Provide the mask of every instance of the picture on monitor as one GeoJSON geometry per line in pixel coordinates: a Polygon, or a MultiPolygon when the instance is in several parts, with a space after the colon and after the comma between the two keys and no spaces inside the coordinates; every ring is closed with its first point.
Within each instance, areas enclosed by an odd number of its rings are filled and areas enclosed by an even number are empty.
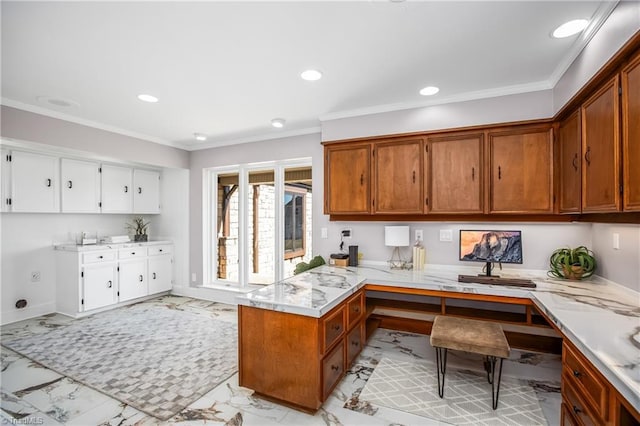
{"type": "Polygon", "coordinates": [[[523,264],[523,259],[521,237],[521,231],[503,231],[481,230],[460,230],[459,260],[464,261],[468,261],[494,263],[510,263],[523,264]]]}

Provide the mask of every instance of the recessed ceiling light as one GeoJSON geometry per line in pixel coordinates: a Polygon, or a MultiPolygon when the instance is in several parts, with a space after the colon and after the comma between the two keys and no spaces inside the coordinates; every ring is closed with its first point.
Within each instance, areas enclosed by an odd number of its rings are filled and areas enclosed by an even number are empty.
{"type": "Polygon", "coordinates": [[[201,133],[194,133],[194,136],[196,140],[201,141],[205,141],[207,140],[207,136],[201,133]]]}
{"type": "Polygon", "coordinates": [[[438,87],[432,86],[428,86],[421,89],[419,93],[424,96],[429,96],[434,95],[439,92],[440,89],[438,87]]]}
{"type": "Polygon", "coordinates": [[[304,71],[300,74],[301,78],[307,81],[316,81],[322,78],[322,74],[319,70],[310,69],[304,71]]]}
{"type": "Polygon", "coordinates": [[[150,103],[154,103],[158,102],[158,98],[154,96],[147,94],[140,94],[139,96],[138,94],[138,99],[142,101],[150,103]]]}
{"type": "Polygon", "coordinates": [[[46,96],[39,96],[36,98],[38,102],[50,105],[57,107],[66,108],[75,107],[79,107],[79,104],[76,102],[71,100],[46,96]]]}
{"type": "Polygon", "coordinates": [[[275,118],[271,120],[271,122],[272,126],[276,128],[283,128],[285,123],[285,120],[281,118],[275,118]]]}
{"type": "Polygon", "coordinates": [[[565,23],[561,25],[553,31],[552,36],[555,38],[565,38],[579,33],[585,29],[590,21],[583,19],[577,19],[565,23]]]}

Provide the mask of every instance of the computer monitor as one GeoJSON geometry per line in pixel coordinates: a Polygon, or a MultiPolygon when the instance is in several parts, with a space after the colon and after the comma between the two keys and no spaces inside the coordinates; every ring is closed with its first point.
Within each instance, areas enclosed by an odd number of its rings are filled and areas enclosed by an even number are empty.
{"type": "Polygon", "coordinates": [[[521,231],[470,230],[460,230],[459,255],[459,261],[481,262],[486,263],[486,276],[491,276],[492,263],[503,263],[522,264],[523,260],[521,234],[521,231]]]}

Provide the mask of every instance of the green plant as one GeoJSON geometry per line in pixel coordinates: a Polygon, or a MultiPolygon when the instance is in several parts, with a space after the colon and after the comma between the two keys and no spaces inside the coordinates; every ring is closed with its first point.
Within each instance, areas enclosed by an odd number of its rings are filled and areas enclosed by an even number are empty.
{"type": "Polygon", "coordinates": [[[554,251],[550,257],[550,270],[547,272],[550,277],[569,279],[581,279],[590,277],[597,270],[597,264],[594,253],[583,245],[576,248],[561,248],[554,251]]]}
{"type": "Polygon", "coordinates": [[[311,259],[309,263],[303,262],[298,263],[294,271],[294,275],[304,272],[308,270],[325,264],[323,257],[319,256],[317,256],[312,259],[311,259]]]}
{"type": "Polygon", "coordinates": [[[146,235],[148,227],[151,222],[145,221],[143,217],[134,217],[131,223],[127,223],[126,228],[130,231],[137,235],[146,235]]]}

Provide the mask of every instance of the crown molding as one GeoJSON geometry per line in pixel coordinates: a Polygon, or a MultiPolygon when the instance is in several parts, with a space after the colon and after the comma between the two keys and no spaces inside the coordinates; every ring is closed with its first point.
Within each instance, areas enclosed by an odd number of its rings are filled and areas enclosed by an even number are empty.
{"type": "Polygon", "coordinates": [[[548,90],[552,89],[551,84],[547,81],[542,81],[525,84],[501,87],[472,92],[468,92],[441,98],[435,98],[430,100],[389,104],[374,106],[325,114],[319,117],[321,122],[339,119],[368,115],[398,111],[403,110],[421,108],[439,105],[477,100],[519,94],[548,90]]]}
{"type": "Polygon", "coordinates": [[[297,129],[283,132],[254,135],[241,138],[225,140],[217,140],[195,145],[190,145],[182,144],[181,148],[188,151],[195,151],[232,145],[237,145],[241,144],[271,140],[313,134],[321,134],[321,127],[311,127],[309,128],[297,129]]]}
{"type": "Polygon", "coordinates": [[[0,104],[6,106],[65,121],[118,134],[177,148],[184,149],[180,144],[176,143],[160,138],[128,130],[94,121],[77,117],[70,114],[51,110],[46,108],[20,102],[4,97],[0,98],[0,104]]]}

